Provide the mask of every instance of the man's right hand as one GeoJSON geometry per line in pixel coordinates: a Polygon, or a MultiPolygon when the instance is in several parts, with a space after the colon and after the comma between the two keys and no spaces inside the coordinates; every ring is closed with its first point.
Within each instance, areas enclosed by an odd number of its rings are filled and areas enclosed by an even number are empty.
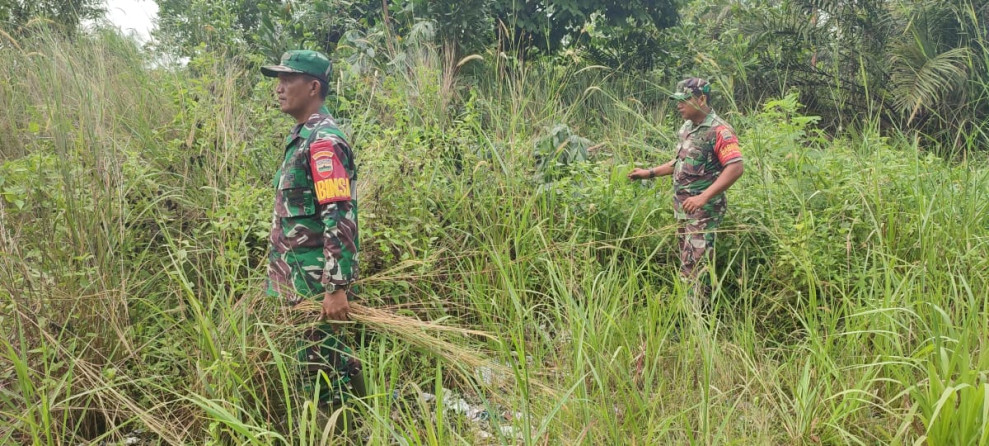
{"type": "Polygon", "coordinates": [[[322,316],[324,320],[337,321],[345,321],[348,319],[349,307],[349,303],[347,299],[346,290],[342,289],[338,289],[337,291],[326,291],[322,304],[322,316]]]}
{"type": "Polygon", "coordinates": [[[653,177],[651,170],[647,169],[636,168],[628,174],[628,178],[631,180],[648,179],[653,177]]]}

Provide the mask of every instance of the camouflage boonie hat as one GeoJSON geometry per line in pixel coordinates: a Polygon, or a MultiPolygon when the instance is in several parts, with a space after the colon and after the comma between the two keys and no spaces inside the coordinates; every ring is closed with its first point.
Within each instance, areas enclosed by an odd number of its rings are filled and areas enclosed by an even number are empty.
{"type": "Polygon", "coordinates": [[[711,90],[710,85],[706,80],[695,77],[691,77],[683,80],[679,82],[674,90],[670,95],[670,98],[678,100],[687,100],[694,96],[698,96],[702,94],[710,94],[711,90]]]}
{"type": "Polygon", "coordinates": [[[319,52],[310,50],[294,50],[283,53],[279,65],[261,67],[262,74],[269,77],[277,77],[279,73],[300,73],[310,75],[325,82],[329,81],[331,70],[331,62],[326,56],[319,52]]]}

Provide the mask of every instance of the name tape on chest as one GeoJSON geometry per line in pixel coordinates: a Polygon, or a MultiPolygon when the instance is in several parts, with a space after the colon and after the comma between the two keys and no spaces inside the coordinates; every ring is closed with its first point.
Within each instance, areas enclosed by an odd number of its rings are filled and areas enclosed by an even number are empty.
{"type": "Polygon", "coordinates": [[[341,161],[339,154],[333,141],[324,140],[315,142],[310,147],[310,165],[316,193],[316,197],[319,204],[325,204],[333,202],[351,200],[351,188],[349,176],[341,161]]]}

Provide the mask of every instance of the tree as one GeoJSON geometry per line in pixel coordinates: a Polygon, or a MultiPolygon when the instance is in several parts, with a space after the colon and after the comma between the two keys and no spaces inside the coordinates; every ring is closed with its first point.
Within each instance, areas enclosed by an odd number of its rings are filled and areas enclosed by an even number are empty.
{"type": "Polygon", "coordinates": [[[508,38],[515,43],[534,48],[541,52],[552,54],[564,48],[585,49],[593,60],[613,66],[630,66],[636,68],[651,68],[656,62],[662,46],[660,32],[677,24],[679,20],[677,10],[678,0],[601,0],[597,1],[577,0],[497,0],[494,5],[495,18],[509,33],[508,38]],[[597,36],[591,36],[587,31],[593,27],[597,36]]]}
{"type": "Polygon", "coordinates": [[[452,49],[454,54],[460,55],[469,52],[477,51],[492,41],[494,37],[494,21],[493,10],[496,0],[413,0],[414,14],[435,22],[435,38],[441,44],[452,49]]]}
{"type": "Polygon", "coordinates": [[[511,46],[544,54],[554,54],[563,49],[585,49],[590,58],[614,66],[648,68],[656,64],[660,51],[660,31],[677,24],[676,0],[561,0],[318,0],[304,1],[282,0],[156,0],[159,6],[159,28],[156,34],[166,47],[179,48],[180,55],[190,56],[203,45],[216,48],[243,47],[247,52],[273,59],[289,48],[307,47],[332,52],[348,31],[357,31],[356,35],[368,35],[376,31],[403,37],[427,21],[438,44],[452,49],[451,55],[473,52],[492,44],[501,32],[511,46]],[[591,28],[595,31],[593,39],[588,32],[591,28]]]}
{"type": "MultiPolygon", "coordinates": [[[[747,78],[750,90],[759,92],[761,97],[752,97],[755,102],[784,94],[786,89],[796,87],[801,89],[801,100],[811,112],[822,115],[826,125],[843,125],[841,121],[869,111],[872,106],[887,108],[891,105],[883,99],[883,88],[887,80],[887,66],[884,56],[889,42],[895,35],[895,25],[886,3],[867,0],[771,0],[757,2],[759,6],[734,9],[734,20],[741,34],[749,37],[749,53],[740,59],[752,57],[758,60],[757,67],[747,78]]],[[[881,113],[879,117],[888,118],[889,113],[881,113]]]]}
{"type": "Polygon", "coordinates": [[[382,5],[381,0],[363,0],[355,1],[323,0],[298,1],[288,0],[156,0],[159,6],[159,27],[155,33],[167,49],[176,49],[181,56],[192,56],[202,44],[214,49],[240,48],[246,53],[263,55],[266,60],[277,59],[284,51],[295,48],[310,48],[332,53],[347,29],[376,26],[382,5]]]}
{"type": "Polygon", "coordinates": [[[950,150],[981,146],[989,137],[989,73],[989,47],[985,43],[989,33],[989,0],[907,0],[898,2],[863,0],[755,0],[747,9],[735,8],[733,21],[739,33],[749,37],[748,54],[738,55],[738,61],[757,60],[755,68],[743,74],[747,88],[764,96],[752,98],[751,103],[782,94],[794,86],[801,90],[801,99],[812,113],[822,115],[830,125],[856,125],[865,116],[879,118],[884,127],[920,132],[950,150]]]}
{"type": "Polygon", "coordinates": [[[989,77],[986,73],[989,51],[985,43],[989,28],[989,1],[958,0],[950,1],[925,1],[916,1],[898,12],[901,38],[894,40],[889,49],[890,80],[889,91],[895,109],[901,116],[903,127],[921,129],[930,134],[943,134],[942,139],[958,146],[965,131],[976,130],[984,134],[988,129],[980,128],[989,115],[989,77]]]}
{"type": "Polygon", "coordinates": [[[103,5],[104,0],[0,0],[0,27],[16,33],[20,31],[24,25],[34,18],[48,19],[56,25],[59,30],[69,35],[74,34],[82,20],[101,18],[105,12],[103,5]]]}
{"type": "Polygon", "coordinates": [[[457,55],[476,50],[490,44],[500,35],[518,50],[531,50],[544,54],[555,54],[565,49],[585,50],[592,60],[614,66],[625,66],[633,68],[650,68],[657,62],[660,51],[660,31],[677,24],[678,18],[675,0],[607,0],[601,1],[573,0],[413,0],[415,17],[434,21],[437,40],[445,46],[455,46],[457,55]],[[593,37],[588,31],[594,29],[593,37]]]}
{"type": "Polygon", "coordinates": [[[546,52],[553,52],[578,40],[592,21],[603,27],[624,28],[648,25],[662,30],[676,24],[678,19],[675,0],[602,0],[598,1],[576,0],[549,1],[545,0],[500,0],[494,3],[496,18],[513,32],[513,40],[527,42],[546,52]]]}

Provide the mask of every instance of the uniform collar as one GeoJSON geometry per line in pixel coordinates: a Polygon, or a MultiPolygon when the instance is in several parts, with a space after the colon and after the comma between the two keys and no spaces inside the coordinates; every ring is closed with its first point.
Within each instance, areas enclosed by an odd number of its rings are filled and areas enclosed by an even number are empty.
{"type": "Polygon", "coordinates": [[[712,127],[718,118],[716,113],[714,109],[712,108],[705,118],[700,124],[696,125],[692,121],[688,120],[686,122],[688,126],[688,133],[694,133],[702,128],[708,127],[712,127]]]}
{"type": "Polygon", "coordinates": [[[296,124],[286,139],[286,147],[290,146],[297,138],[307,138],[309,134],[316,126],[320,122],[330,115],[328,108],[324,104],[320,108],[317,113],[313,113],[304,123],[296,124]]]}

